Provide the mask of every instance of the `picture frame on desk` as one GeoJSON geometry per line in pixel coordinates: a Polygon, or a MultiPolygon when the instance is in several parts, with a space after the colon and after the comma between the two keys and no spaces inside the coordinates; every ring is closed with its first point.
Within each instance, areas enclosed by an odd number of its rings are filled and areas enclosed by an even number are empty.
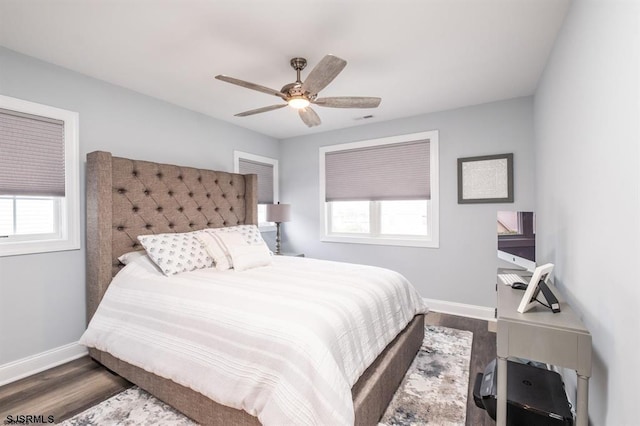
{"type": "Polygon", "coordinates": [[[559,312],[560,310],[557,298],[548,285],[552,272],[554,268],[554,264],[548,263],[536,268],[527,287],[524,295],[518,307],[517,312],[524,313],[532,308],[539,302],[536,300],[540,292],[542,291],[549,306],[548,307],[554,312],[559,312]]]}

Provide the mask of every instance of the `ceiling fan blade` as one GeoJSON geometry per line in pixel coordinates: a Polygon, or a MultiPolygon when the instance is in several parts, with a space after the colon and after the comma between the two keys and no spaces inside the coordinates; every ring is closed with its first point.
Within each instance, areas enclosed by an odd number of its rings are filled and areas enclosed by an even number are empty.
{"type": "Polygon", "coordinates": [[[378,107],[381,101],[381,98],[375,97],[326,97],[316,99],[313,103],[324,107],[339,108],[374,108],[378,107]]]}
{"type": "Polygon", "coordinates": [[[319,117],[315,111],[309,107],[305,107],[307,108],[302,108],[298,110],[299,115],[302,120],[308,127],[312,127],[320,125],[321,121],[319,117]]]}
{"type": "Polygon", "coordinates": [[[279,97],[286,100],[286,96],[282,93],[280,91],[263,86],[254,83],[248,82],[231,77],[224,75],[216,75],[215,78],[222,81],[237,85],[243,87],[279,97]]]}
{"type": "Polygon", "coordinates": [[[288,105],[286,104],[277,104],[279,105],[274,105],[260,108],[236,114],[234,115],[238,117],[243,117],[270,111],[282,108],[288,105]]]}
{"type": "Polygon", "coordinates": [[[347,63],[345,60],[331,55],[326,55],[312,70],[307,77],[302,86],[302,91],[314,95],[324,88],[343,70],[347,63]]]}

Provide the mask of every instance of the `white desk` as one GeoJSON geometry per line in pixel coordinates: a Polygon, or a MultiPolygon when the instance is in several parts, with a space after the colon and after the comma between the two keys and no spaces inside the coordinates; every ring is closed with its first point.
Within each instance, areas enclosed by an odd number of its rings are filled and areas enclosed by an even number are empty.
{"type": "Polygon", "coordinates": [[[498,278],[497,291],[497,353],[498,359],[497,426],[506,426],[507,402],[507,357],[518,357],[576,370],[577,376],[576,426],[588,426],[588,381],[591,374],[591,360],[592,354],[591,335],[567,303],[560,300],[561,312],[555,314],[540,304],[522,315],[517,309],[524,292],[505,285],[498,278]]]}

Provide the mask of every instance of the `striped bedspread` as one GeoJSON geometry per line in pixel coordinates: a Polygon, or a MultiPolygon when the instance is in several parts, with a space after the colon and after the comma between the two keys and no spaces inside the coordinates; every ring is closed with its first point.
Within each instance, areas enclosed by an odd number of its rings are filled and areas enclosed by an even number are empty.
{"type": "Polygon", "coordinates": [[[383,268],[294,257],[274,256],[273,265],[240,272],[204,269],[165,278],[144,255],[128,265],[115,277],[88,328],[80,340],[82,344],[105,351],[122,360],[199,392],[219,403],[245,411],[255,416],[265,425],[350,425],[355,421],[351,389],[362,373],[416,314],[426,312],[422,298],[406,279],[398,273],[383,268]]]}

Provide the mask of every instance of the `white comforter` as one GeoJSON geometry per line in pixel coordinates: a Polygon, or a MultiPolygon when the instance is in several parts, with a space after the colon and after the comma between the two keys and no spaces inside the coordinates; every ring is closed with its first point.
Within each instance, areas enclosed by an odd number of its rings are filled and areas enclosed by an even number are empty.
{"type": "Polygon", "coordinates": [[[416,314],[427,312],[422,299],[408,281],[398,273],[382,268],[302,258],[275,256],[272,265],[241,272],[204,269],[165,278],[145,256],[126,266],[114,279],[80,343],[105,351],[129,363],[193,389],[222,404],[243,410],[255,416],[265,425],[351,425],[355,421],[351,389],[361,374],[416,314]]]}

